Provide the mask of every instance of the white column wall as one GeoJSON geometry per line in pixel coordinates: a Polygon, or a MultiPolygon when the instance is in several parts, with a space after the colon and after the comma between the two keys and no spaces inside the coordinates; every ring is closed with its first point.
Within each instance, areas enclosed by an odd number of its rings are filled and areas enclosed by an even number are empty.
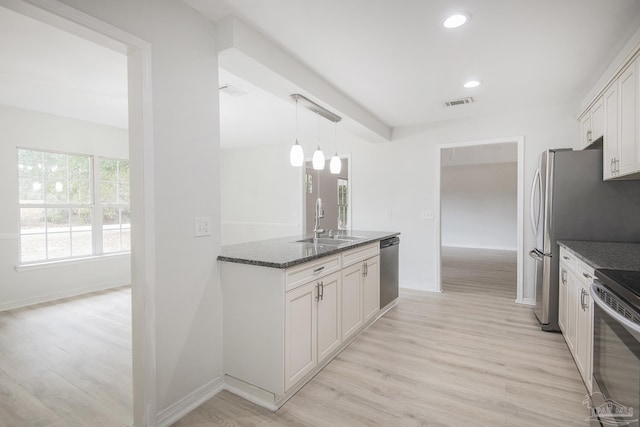
{"type": "Polygon", "coordinates": [[[220,379],[222,366],[222,305],[216,258],[219,253],[220,232],[219,142],[218,64],[216,55],[214,26],[198,13],[181,2],[173,0],[61,0],[66,4],[150,43],[152,95],[155,207],[154,211],[156,271],[155,293],[157,372],[157,405],[159,413],[167,413],[198,393],[208,390],[220,379]],[[194,217],[212,217],[212,236],[194,238],[194,217]]]}

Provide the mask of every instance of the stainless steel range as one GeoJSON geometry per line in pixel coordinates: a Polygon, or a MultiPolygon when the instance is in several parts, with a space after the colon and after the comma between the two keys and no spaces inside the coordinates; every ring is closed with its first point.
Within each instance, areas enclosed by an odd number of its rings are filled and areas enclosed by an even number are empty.
{"type": "Polygon", "coordinates": [[[596,277],[591,288],[591,294],[595,302],[594,315],[593,381],[592,404],[594,411],[593,426],[639,426],[640,410],[640,272],[600,269],[595,272],[596,277]]]}

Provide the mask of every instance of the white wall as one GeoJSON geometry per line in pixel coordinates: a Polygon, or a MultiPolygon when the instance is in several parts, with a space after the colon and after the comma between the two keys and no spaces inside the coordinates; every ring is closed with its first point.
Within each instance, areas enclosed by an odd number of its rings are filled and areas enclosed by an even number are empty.
{"type": "Polygon", "coordinates": [[[473,164],[443,167],[441,171],[441,241],[443,246],[511,250],[517,250],[517,162],[473,164]]]}
{"type": "Polygon", "coordinates": [[[3,134],[0,146],[0,192],[5,200],[0,206],[0,288],[0,310],[7,309],[111,287],[130,284],[130,255],[119,255],[80,263],[74,262],[61,263],[50,267],[16,271],[19,260],[19,230],[17,154],[17,147],[47,150],[121,158],[128,159],[128,132],[124,130],[0,105],[0,128],[3,134]]]}
{"type": "MultiPolygon", "coordinates": [[[[579,130],[575,115],[576,105],[571,105],[521,112],[396,129],[393,143],[373,144],[338,129],[338,152],[351,154],[352,225],[354,230],[401,231],[400,268],[400,283],[402,287],[432,291],[437,289],[435,281],[435,221],[419,219],[421,210],[435,210],[436,190],[435,164],[440,154],[438,145],[520,136],[524,136],[525,162],[524,168],[525,180],[523,192],[525,198],[524,219],[525,229],[524,250],[533,246],[533,237],[528,221],[528,189],[536,167],[538,154],[546,148],[571,147],[578,144],[579,130]],[[385,211],[391,211],[391,220],[386,219],[385,211]]],[[[258,170],[257,180],[271,173],[287,174],[278,179],[289,180],[298,179],[294,168],[288,166],[288,143],[271,147],[270,164],[263,164],[258,170]]],[[[302,204],[300,191],[281,192],[275,185],[263,190],[293,209],[302,204]]],[[[525,256],[524,285],[524,299],[534,298],[533,261],[525,256]]],[[[251,156],[234,159],[225,155],[225,168],[241,167],[251,156]]],[[[236,202],[248,207],[252,202],[239,194],[236,202]]],[[[257,154],[252,158],[265,160],[264,149],[255,148],[257,154]]],[[[304,144],[305,153],[313,150],[312,141],[304,144]]],[[[223,190],[232,183],[222,180],[223,190]]],[[[245,165],[248,174],[254,168],[245,165]]],[[[281,185],[290,185],[283,181],[281,185]]]]}
{"type": "Polygon", "coordinates": [[[222,219],[221,238],[224,245],[300,234],[302,230],[302,177],[300,169],[291,167],[289,163],[289,146],[279,144],[233,149],[221,150],[221,199],[222,219]]]}
{"type": "Polygon", "coordinates": [[[151,44],[151,70],[153,129],[154,181],[145,183],[147,188],[154,188],[155,256],[156,268],[148,277],[155,277],[155,294],[157,373],[157,405],[162,421],[195,395],[207,395],[221,378],[221,297],[216,258],[219,253],[220,194],[219,185],[219,127],[217,63],[214,27],[199,14],[177,0],[62,0],[68,5],[146,41],[151,44]],[[210,216],[213,226],[212,237],[194,238],[194,220],[195,216],[210,216]]]}

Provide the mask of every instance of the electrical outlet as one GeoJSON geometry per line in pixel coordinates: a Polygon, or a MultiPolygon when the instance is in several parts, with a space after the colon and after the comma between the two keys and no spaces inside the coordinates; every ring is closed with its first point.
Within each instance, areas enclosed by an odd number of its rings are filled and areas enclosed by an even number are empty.
{"type": "Polygon", "coordinates": [[[387,220],[391,220],[391,210],[386,210],[385,213],[385,219],[387,220]]]}
{"type": "Polygon", "coordinates": [[[194,233],[195,237],[211,236],[211,217],[195,217],[195,228],[194,233]]]}

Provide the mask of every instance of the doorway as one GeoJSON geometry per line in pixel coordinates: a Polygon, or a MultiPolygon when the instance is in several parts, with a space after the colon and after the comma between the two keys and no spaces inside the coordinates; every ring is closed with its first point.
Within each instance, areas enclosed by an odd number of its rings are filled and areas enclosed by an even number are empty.
{"type": "Polygon", "coordinates": [[[133,255],[131,259],[131,302],[133,378],[133,414],[129,414],[135,425],[146,425],[155,424],[156,405],[155,386],[155,363],[154,286],[155,255],[153,241],[154,220],[153,215],[154,198],[152,189],[154,180],[153,157],[150,53],[152,49],[148,43],[117,28],[59,2],[38,2],[37,6],[21,0],[0,0],[1,7],[72,34],[80,38],[113,50],[126,56],[128,88],[126,99],[128,106],[128,129],[131,193],[131,246],[133,255]]]}
{"type": "Polygon", "coordinates": [[[351,229],[351,202],[350,179],[350,162],[348,157],[341,157],[342,165],[340,173],[332,174],[329,167],[329,161],[327,161],[324,170],[314,170],[311,161],[306,161],[303,170],[303,189],[304,193],[303,202],[303,234],[313,234],[315,225],[316,202],[319,197],[322,201],[323,217],[318,218],[318,228],[335,231],[351,229]]]}
{"type": "Polygon", "coordinates": [[[442,145],[438,147],[436,203],[437,207],[436,242],[436,281],[439,291],[443,291],[442,276],[444,259],[467,258],[480,251],[489,256],[509,259],[510,254],[514,254],[516,284],[514,293],[516,302],[522,302],[523,288],[523,218],[523,136],[496,140],[442,145]]]}

